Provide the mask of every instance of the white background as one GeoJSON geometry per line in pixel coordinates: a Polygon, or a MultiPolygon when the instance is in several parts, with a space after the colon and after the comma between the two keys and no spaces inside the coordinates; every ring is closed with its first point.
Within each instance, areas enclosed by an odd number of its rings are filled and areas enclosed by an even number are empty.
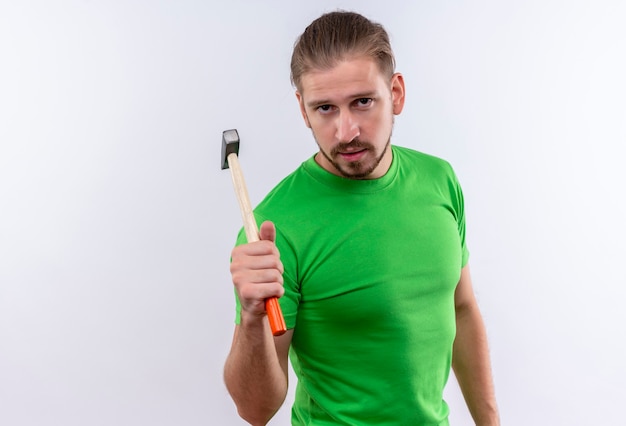
{"type": "MultiPolygon", "coordinates": [[[[8,426],[39,425],[242,425],[220,377],[233,329],[234,303],[228,268],[230,251],[241,222],[228,171],[220,170],[221,131],[237,127],[242,140],[241,159],[254,205],[277,182],[315,152],[316,145],[301,120],[289,78],[289,61],[295,37],[319,14],[341,7],[358,11],[386,26],[407,84],[407,105],[396,123],[393,142],[443,157],[452,163],[464,186],[474,284],[489,333],[495,381],[504,425],[580,425],[623,424],[624,384],[626,380],[624,336],[626,177],[623,149],[626,133],[626,3],[619,0],[443,1],[249,1],[0,1],[0,424],[8,426]]],[[[454,426],[471,424],[454,380],[446,390],[454,426]]],[[[271,424],[288,425],[289,407],[284,407],[271,424]]]]}

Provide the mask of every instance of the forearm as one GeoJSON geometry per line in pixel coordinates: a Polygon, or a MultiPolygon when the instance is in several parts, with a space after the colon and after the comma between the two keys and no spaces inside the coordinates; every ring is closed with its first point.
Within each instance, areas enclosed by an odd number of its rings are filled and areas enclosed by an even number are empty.
{"type": "Polygon", "coordinates": [[[263,317],[250,318],[242,315],[242,322],[235,334],[232,347],[224,368],[224,377],[227,388],[237,407],[238,412],[241,417],[253,425],[265,425],[281,406],[285,398],[287,390],[287,365],[281,365],[267,320],[263,317]]]}
{"type": "Polygon", "coordinates": [[[463,308],[457,311],[457,336],[454,343],[452,365],[463,395],[476,425],[481,426],[495,426],[500,425],[492,377],[486,332],[478,306],[474,304],[463,308]]]}

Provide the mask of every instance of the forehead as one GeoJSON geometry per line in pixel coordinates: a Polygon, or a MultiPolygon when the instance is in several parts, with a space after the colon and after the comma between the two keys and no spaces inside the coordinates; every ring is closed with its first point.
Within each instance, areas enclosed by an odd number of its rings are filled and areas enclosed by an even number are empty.
{"type": "Polygon", "coordinates": [[[302,74],[300,92],[307,104],[325,100],[337,102],[356,96],[369,93],[374,94],[381,94],[385,89],[389,90],[387,82],[374,59],[362,57],[339,61],[334,67],[327,69],[314,69],[302,74]]]}

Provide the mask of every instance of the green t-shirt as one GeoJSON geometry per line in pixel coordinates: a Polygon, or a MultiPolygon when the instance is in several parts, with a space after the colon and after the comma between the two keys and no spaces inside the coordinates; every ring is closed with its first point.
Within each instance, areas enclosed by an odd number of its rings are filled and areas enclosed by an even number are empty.
{"type": "MultiPolygon", "coordinates": [[[[324,170],[311,158],[274,188],[254,211],[258,222],[272,220],[277,228],[277,244],[285,270],[284,275],[285,295],[279,299],[288,328],[294,328],[290,359],[298,380],[292,418],[293,425],[448,425],[448,407],[441,396],[449,375],[455,331],[454,291],[469,255],[465,245],[465,221],[461,188],[450,165],[443,160],[405,148],[393,146],[393,162],[385,176],[372,180],[353,180],[336,176],[324,170]]],[[[241,232],[238,243],[246,242],[241,232]]]]}

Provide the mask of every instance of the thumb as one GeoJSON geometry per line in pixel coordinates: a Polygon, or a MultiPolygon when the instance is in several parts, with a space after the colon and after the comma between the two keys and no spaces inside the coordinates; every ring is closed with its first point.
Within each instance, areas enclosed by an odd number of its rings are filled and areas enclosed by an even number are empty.
{"type": "Polygon", "coordinates": [[[260,231],[260,239],[263,240],[267,240],[273,242],[275,242],[276,236],[276,231],[275,226],[272,222],[268,221],[266,221],[261,224],[260,231]]]}

